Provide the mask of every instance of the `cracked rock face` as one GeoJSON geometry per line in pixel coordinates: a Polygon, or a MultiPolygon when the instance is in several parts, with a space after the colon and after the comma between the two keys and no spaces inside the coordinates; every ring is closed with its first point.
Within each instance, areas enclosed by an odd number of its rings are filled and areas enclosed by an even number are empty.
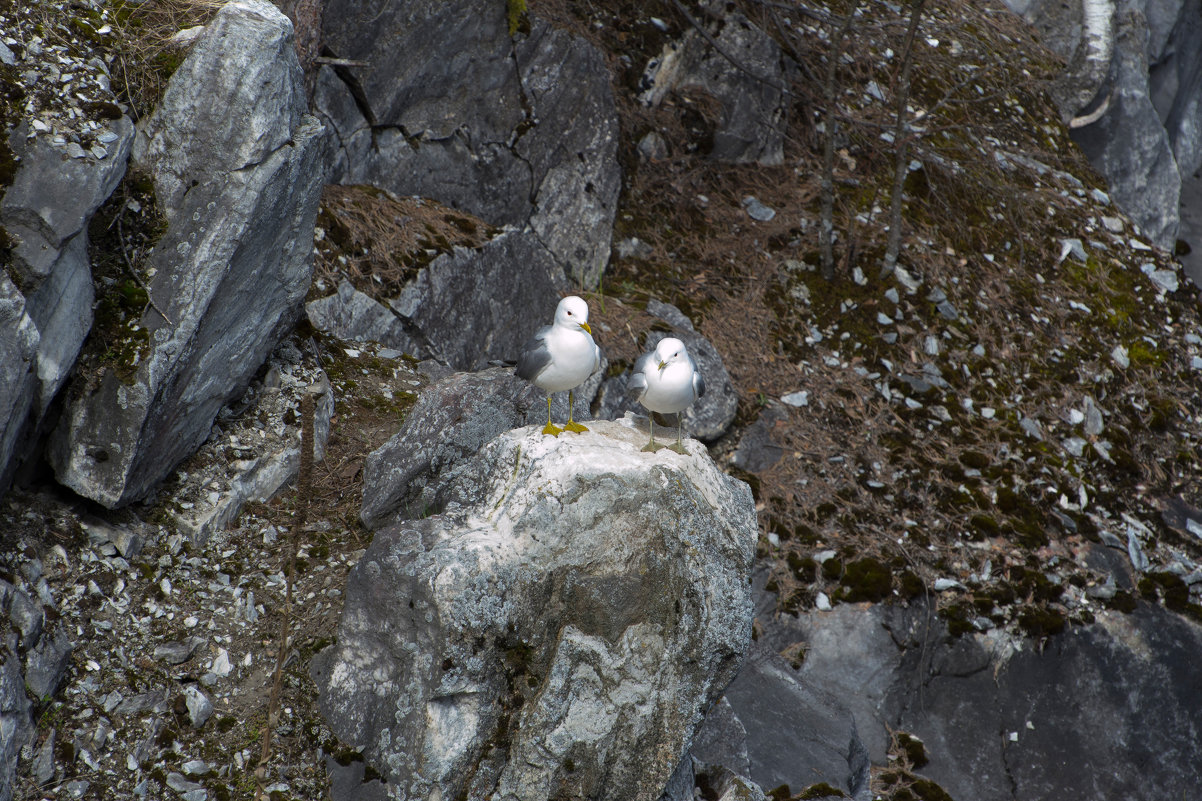
{"type": "Polygon", "coordinates": [[[62,420],[52,435],[48,455],[59,482],[112,509],[143,497],[205,439],[220,407],[241,393],[273,347],[293,325],[311,278],[312,233],[321,184],[322,126],[304,113],[302,77],[292,44],[292,24],[269,3],[247,0],[224,6],[173,77],[162,102],[136,146],[134,158],[152,171],[157,195],[170,225],[150,256],[146,280],[153,303],[139,321],[147,340],[129,359],[130,378],[108,369],[75,379],[62,420]]]}
{"type": "MultiPolygon", "coordinates": [[[[1178,209],[1181,202],[1195,203],[1193,196],[1182,197],[1182,185],[1202,164],[1202,100],[1197,89],[1202,81],[1202,26],[1197,23],[1202,6],[1199,0],[1125,3],[1103,0],[1064,3],[1045,0],[1007,0],[1008,6],[1038,28],[1045,43],[1066,60],[1067,66],[1050,91],[1066,122],[1074,117],[1074,138],[1107,180],[1115,200],[1156,244],[1172,251],[1182,218],[1191,218],[1187,209],[1178,209]]],[[[1183,232],[1188,239],[1196,230],[1183,232]]]]}
{"type": "Polygon", "coordinates": [[[691,27],[680,41],[667,45],[661,55],[650,63],[643,78],[644,91],[638,98],[647,105],[658,106],[670,93],[699,89],[718,99],[722,106],[721,120],[715,133],[711,156],[722,161],[776,165],[783,163],[784,126],[787,104],[783,89],[786,82],[780,47],[775,40],[740,13],[725,10],[719,3],[707,3],[702,6],[708,38],[691,27]],[[737,58],[738,67],[730,62],[737,58]]]}
{"type": "Polygon", "coordinates": [[[616,155],[618,123],[603,56],[589,44],[534,18],[529,32],[509,36],[505,6],[483,0],[421,1],[401,4],[333,0],[324,12],[324,43],[339,57],[367,63],[367,68],[323,67],[317,81],[315,105],[337,135],[330,180],[342,183],[370,183],[402,195],[422,195],[470,212],[495,225],[516,227],[547,253],[575,286],[594,287],[609,256],[611,231],[621,181],[616,155]]]}
{"type": "Polygon", "coordinates": [[[40,337],[36,326],[27,313],[25,299],[4,271],[0,271],[0,494],[6,491],[11,481],[14,463],[36,392],[35,360],[40,337]]]}
{"type": "Polygon", "coordinates": [[[658,799],[707,711],[733,676],[749,644],[751,618],[750,573],[757,528],[749,488],[719,472],[700,445],[692,442],[688,456],[640,453],[646,434],[627,423],[595,422],[591,431],[568,439],[545,437],[534,426],[503,433],[483,448],[471,468],[456,477],[458,504],[437,516],[385,526],[351,574],[337,645],[313,662],[322,711],[339,737],[358,748],[383,775],[393,799],[484,797],[499,799],[658,799]]]}
{"type": "Polygon", "coordinates": [[[0,389],[0,494],[6,489],[15,468],[17,444],[34,436],[51,402],[66,382],[92,324],[94,292],[88,253],[87,222],[122,178],[133,137],[133,124],[124,116],[113,122],[105,159],[87,155],[66,160],[47,134],[40,135],[23,123],[11,134],[10,143],[20,166],[0,202],[0,226],[16,244],[12,251],[12,275],[20,281],[20,290],[4,274],[0,291],[0,347],[4,389],[0,389]]]}

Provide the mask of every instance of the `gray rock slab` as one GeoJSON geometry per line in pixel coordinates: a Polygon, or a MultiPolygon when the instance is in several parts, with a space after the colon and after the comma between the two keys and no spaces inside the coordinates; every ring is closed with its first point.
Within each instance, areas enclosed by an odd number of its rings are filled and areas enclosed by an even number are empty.
{"type": "Polygon", "coordinates": [[[370,66],[353,72],[360,86],[352,88],[334,68],[323,67],[316,83],[315,107],[337,133],[337,143],[330,157],[334,182],[375,184],[401,195],[422,195],[471,212],[497,226],[531,227],[575,286],[594,286],[608,257],[620,181],[617,157],[618,123],[604,57],[591,45],[532,16],[530,32],[510,37],[505,7],[483,0],[424,1],[401,5],[335,0],[324,9],[324,44],[342,57],[365,62],[370,66]]]}
{"type": "Polygon", "coordinates": [[[642,454],[643,432],[619,423],[595,422],[592,431],[567,440],[542,436],[537,426],[506,432],[485,445],[455,491],[463,504],[435,516],[382,528],[350,575],[337,645],[313,663],[320,708],[338,737],[357,748],[385,776],[394,797],[481,797],[547,799],[561,787],[595,799],[657,798],[678,765],[702,718],[733,676],[748,644],[751,620],[750,571],[756,536],[754,505],[747,486],[720,473],[702,446],[690,442],[688,456],[642,454]]]}
{"type": "Polygon", "coordinates": [[[1202,4],[1195,0],[1122,4],[1108,0],[1080,3],[1061,3],[1050,0],[1008,0],[1009,6],[1039,29],[1043,41],[1066,60],[1066,69],[1052,82],[1051,93],[1066,123],[1075,118],[1073,136],[1095,166],[1107,179],[1113,199],[1154,243],[1172,251],[1181,218],[1191,212],[1182,206],[1182,182],[1202,165],[1202,97],[1197,89],[1202,85],[1202,26],[1197,23],[1202,4]]]}
{"type": "Polygon", "coordinates": [[[327,757],[325,761],[327,773],[330,778],[330,801],[388,801],[389,798],[386,785],[378,779],[365,780],[366,772],[366,763],[361,760],[352,761],[345,765],[340,764],[334,757],[327,757]]]}
{"type": "Polygon", "coordinates": [[[1049,800],[1072,797],[1119,797],[1145,800],[1190,797],[1202,780],[1195,742],[1178,737],[1178,732],[1202,730],[1202,709],[1194,702],[1198,689],[1196,659],[1202,644],[1202,628],[1162,608],[1141,603],[1133,614],[1103,613],[1095,625],[1072,628],[1036,647],[1030,642],[1004,660],[993,657],[975,640],[959,647],[966,652],[947,667],[936,662],[930,680],[912,685],[903,697],[897,724],[923,738],[932,762],[922,770],[956,798],[1049,800]]]}
{"type": "Polygon", "coordinates": [[[40,341],[40,335],[35,324],[26,312],[25,298],[11,281],[6,271],[0,271],[0,495],[6,492],[15,471],[17,457],[23,455],[23,443],[30,430],[30,414],[36,398],[36,356],[40,341]]]}
{"type": "MultiPolygon", "coordinates": [[[[819,681],[801,674],[775,653],[756,643],[739,674],[725,692],[736,720],[745,728],[749,770],[744,774],[762,787],[773,788],[785,783],[796,791],[821,781],[848,791],[848,747],[855,731],[863,729],[857,726],[851,704],[856,693],[830,687],[838,678],[827,673],[819,681]]],[[[724,761],[719,764],[735,769],[724,761]]]]}
{"type": "Polygon", "coordinates": [[[775,40],[741,13],[727,10],[722,3],[708,2],[702,4],[699,21],[707,28],[708,38],[690,26],[680,41],[671,43],[648,66],[643,78],[641,100],[648,105],[658,105],[671,93],[699,89],[715,97],[722,105],[721,118],[714,133],[711,157],[730,162],[778,165],[783,162],[783,145],[787,105],[783,89],[786,83],[780,47],[775,40]]]}
{"type": "Polygon", "coordinates": [[[390,304],[409,332],[418,339],[418,358],[432,357],[458,370],[482,369],[491,360],[515,361],[521,348],[538,327],[549,322],[567,284],[550,253],[531,232],[508,231],[476,249],[458,248],[431,261],[390,304]]]}
{"type": "Polygon", "coordinates": [[[110,157],[103,159],[63,159],[61,150],[52,145],[46,135],[27,137],[28,128],[21,124],[10,134],[9,143],[20,164],[0,203],[0,222],[17,242],[13,250],[13,265],[22,278],[22,288],[29,294],[51,274],[65,244],[81,235],[86,244],[86,226],[95,211],[111,194],[123,176],[134,135],[133,124],[124,116],[110,123],[118,137],[109,146],[110,157]]]}
{"type": "Polygon", "coordinates": [[[26,695],[20,660],[14,649],[3,647],[0,651],[0,801],[13,801],[13,788],[16,782],[18,758],[22,748],[37,734],[32,719],[31,703],[26,695]]]}
{"type": "Polygon", "coordinates": [[[53,696],[62,682],[70,663],[70,657],[75,647],[64,625],[59,625],[40,638],[36,646],[25,654],[25,682],[36,698],[43,699],[53,696]]]}
{"type": "Polygon", "coordinates": [[[109,369],[75,379],[80,383],[49,441],[48,457],[61,484],[112,509],[145,497],[171,470],[203,442],[220,407],[243,392],[252,376],[296,319],[311,279],[312,234],[322,180],[323,128],[312,118],[303,116],[303,94],[289,21],[269,4],[252,0],[224,6],[174,75],[136,153],[150,165],[170,224],[148,259],[154,273],[148,289],[165,316],[150,308],[140,321],[150,338],[128,382],[109,369]],[[178,162],[171,155],[173,142],[206,127],[215,108],[233,119],[247,142],[215,130],[204,149],[188,150],[178,162]],[[261,100],[240,116],[227,113],[254,98],[261,100]],[[245,95],[249,83],[261,86],[260,94],[245,95]]]}
{"type": "Polygon", "coordinates": [[[308,302],[305,308],[308,319],[315,328],[349,341],[377,342],[412,355],[423,350],[416,340],[407,333],[404,323],[388,306],[359,291],[348,281],[343,281],[334,294],[308,302]]]}
{"type": "Polygon", "coordinates": [[[732,456],[732,464],[741,469],[753,473],[757,473],[769,468],[780,460],[784,451],[783,446],[774,439],[777,426],[788,419],[788,411],[784,406],[771,400],[761,411],[759,417],[743,432],[735,452],[732,456]]]}
{"type": "Polygon", "coordinates": [[[226,175],[252,169],[288,147],[303,122],[307,108],[300,65],[296,56],[292,24],[271,4],[262,0],[241,0],[222,9],[208,25],[172,78],[158,107],[139,133],[134,150],[134,160],[154,173],[156,200],[169,222],[188,209],[184,197],[198,184],[222,180],[226,175]]]}
{"type": "MultiPolygon", "coordinates": [[[[399,432],[365,459],[361,519],[369,528],[376,528],[387,522],[417,518],[440,511],[455,498],[456,476],[471,463],[482,446],[501,434],[519,426],[542,423],[546,408],[544,392],[516,376],[508,369],[494,368],[476,373],[456,373],[427,387],[409,414],[399,432]]],[[[566,402],[556,409],[560,420],[566,419],[566,402]]]]}

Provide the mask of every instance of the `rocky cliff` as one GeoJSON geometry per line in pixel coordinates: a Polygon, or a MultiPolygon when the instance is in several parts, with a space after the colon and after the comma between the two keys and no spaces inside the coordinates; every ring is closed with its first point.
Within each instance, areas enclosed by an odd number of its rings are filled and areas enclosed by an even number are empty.
{"type": "Polygon", "coordinates": [[[1202,321],[1175,215],[1197,164],[1196,3],[854,5],[735,2],[279,2],[32,2],[0,7],[0,601],[0,801],[10,797],[355,798],[942,798],[1181,797],[1200,782],[1191,702],[1202,607],[1202,321]],[[516,351],[567,291],[585,295],[606,363],[575,396],[588,435],[540,438],[544,395],[511,374],[516,351]],[[638,453],[646,419],[626,417],[625,377],[635,358],[667,334],[688,342],[711,390],[684,418],[689,455],[638,453]],[[314,464],[302,443],[312,405],[314,464]]]}

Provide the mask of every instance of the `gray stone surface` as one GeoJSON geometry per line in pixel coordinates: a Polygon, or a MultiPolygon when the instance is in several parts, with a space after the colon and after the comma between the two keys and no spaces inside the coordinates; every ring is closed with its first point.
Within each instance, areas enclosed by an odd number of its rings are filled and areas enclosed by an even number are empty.
{"type": "Polygon", "coordinates": [[[33,724],[31,704],[25,693],[25,685],[15,642],[6,642],[0,649],[0,801],[12,801],[19,754],[24,745],[31,741],[36,732],[33,724]]]}
{"type": "Polygon", "coordinates": [[[691,26],[680,41],[668,44],[659,57],[649,64],[643,78],[640,100],[649,105],[658,105],[671,93],[699,89],[711,95],[722,104],[721,118],[714,134],[711,156],[724,161],[776,165],[783,163],[783,146],[787,100],[782,90],[786,82],[780,48],[776,41],[742,14],[728,9],[722,2],[702,3],[697,17],[717,46],[691,26]]]}
{"type": "MultiPolygon", "coordinates": [[[[1182,192],[1182,184],[1202,166],[1202,0],[1085,0],[1068,4],[1050,0],[1007,0],[1009,6],[1039,29],[1044,43],[1067,60],[1066,70],[1052,83],[1051,92],[1065,122],[1075,119],[1074,137],[1107,180],[1115,201],[1156,244],[1171,250],[1181,221],[1190,218],[1197,198],[1182,192]]],[[[1184,239],[1198,238],[1197,226],[1183,228],[1184,239]]]]}
{"type": "Polygon", "coordinates": [[[1202,651],[1202,628],[1164,609],[1141,603],[1133,614],[1105,613],[1094,626],[1073,628],[1036,648],[1031,642],[1001,660],[976,640],[952,641],[935,648],[925,681],[897,687],[895,721],[922,738],[932,761],[923,771],[956,798],[1000,799],[1021,798],[1037,801],[1075,797],[1117,797],[1146,800],[1191,797],[1202,780],[1196,741],[1179,733],[1202,730],[1202,712],[1197,703],[1196,655],[1202,651]]]}
{"type": "MultiPolygon", "coordinates": [[[[442,511],[448,502],[456,500],[456,478],[465,470],[474,469],[470,463],[482,446],[502,433],[524,425],[543,425],[546,413],[545,393],[502,367],[474,373],[456,373],[435,382],[424,391],[397,434],[365,459],[361,520],[371,529],[389,522],[417,518],[442,511]]],[[[585,382],[576,400],[575,419],[588,421],[589,382],[585,382]]],[[[567,393],[558,393],[553,397],[552,416],[561,423],[567,416],[567,393]]],[[[559,435],[564,443],[571,442],[572,433],[559,435]]],[[[590,379],[594,390],[601,376],[590,379]]]]}
{"type": "MultiPolygon", "coordinates": [[[[642,344],[643,353],[652,350],[664,337],[673,336],[680,339],[697,364],[706,385],[706,393],[684,413],[684,429],[687,434],[706,441],[715,440],[727,431],[737,414],[738,397],[721,357],[712,343],[696,331],[691,321],[675,306],[652,299],[645,310],[671,327],[670,332],[651,330],[644,333],[642,344]]],[[[648,411],[626,394],[630,373],[629,368],[621,374],[606,378],[600,387],[598,417],[605,419],[616,419],[629,410],[645,416],[648,411]]]]}
{"type": "Polygon", "coordinates": [[[29,417],[35,401],[37,389],[36,356],[40,341],[40,335],[35,324],[26,312],[26,300],[9,278],[7,272],[0,270],[0,495],[6,492],[11,482],[17,459],[24,455],[22,445],[29,432],[29,417]]]}
{"type": "Polygon", "coordinates": [[[334,182],[376,184],[401,195],[423,195],[476,214],[492,224],[516,226],[543,244],[575,286],[594,287],[609,256],[611,230],[621,181],[616,156],[618,125],[604,57],[588,43],[532,17],[530,32],[509,36],[505,6],[482,0],[425,0],[399,5],[378,1],[333,0],[324,10],[324,44],[341,57],[366,62],[369,66],[351,71],[362,90],[359,104],[337,70],[325,66],[318,78],[314,104],[338,135],[331,161],[334,182]]]}
{"type": "Polygon", "coordinates": [[[340,764],[334,757],[327,757],[325,762],[327,772],[330,778],[330,801],[385,801],[389,798],[386,784],[375,778],[365,780],[366,774],[366,765],[362,760],[352,761],[345,765],[340,764]]]}
{"type": "Polygon", "coordinates": [[[518,426],[534,423],[545,410],[544,393],[506,369],[495,368],[476,373],[457,373],[426,388],[396,435],[366,458],[363,470],[363,500],[360,516],[365,525],[373,529],[391,521],[417,518],[442,511],[453,488],[451,480],[478,452],[482,446],[499,435],[518,426]]]}
{"type": "Polygon", "coordinates": [[[61,683],[70,664],[70,658],[74,645],[65,627],[60,624],[42,635],[34,646],[25,655],[25,682],[36,698],[45,699],[54,695],[61,683]]]}
{"type": "Polygon", "coordinates": [[[549,323],[567,284],[551,255],[537,239],[512,230],[496,237],[477,249],[456,248],[453,253],[441,255],[424,267],[390,304],[416,342],[414,346],[417,358],[434,358],[457,370],[483,369],[490,360],[516,360],[521,347],[538,326],[549,323]]]}
{"type": "Polygon", "coordinates": [[[97,208],[106,200],[123,176],[134,133],[133,125],[124,115],[110,124],[116,137],[109,145],[109,158],[63,159],[62,150],[51,145],[47,136],[27,136],[31,132],[23,122],[9,135],[9,144],[20,166],[0,200],[0,228],[14,241],[9,268],[21,287],[13,285],[7,270],[0,278],[0,421],[0,495],[8,488],[17,459],[27,454],[15,452],[19,443],[34,438],[52,400],[65,383],[92,324],[93,286],[87,251],[87,223],[97,208]]]}
{"type": "Polygon", "coordinates": [[[384,774],[394,798],[490,797],[505,799],[588,798],[654,801],[675,771],[701,719],[736,671],[750,637],[750,570],[756,537],[755,514],[749,489],[719,472],[700,445],[692,443],[687,456],[643,454],[643,432],[619,423],[596,422],[592,431],[567,440],[543,437],[536,426],[501,434],[481,450],[472,472],[461,475],[456,492],[464,504],[442,514],[381,529],[351,574],[337,645],[313,662],[322,710],[334,731],[384,774]]]}
{"type": "Polygon", "coordinates": [[[306,306],[306,314],[311,324],[316,328],[345,340],[365,342],[374,341],[412,355],[419,353],[423,350],[418,341],[407,333],[405,324],[391,309],[365,293],[359,291],[348,281],[343,281],[334,294],[308,302],[306,306]]]}
{"type": "Polygon", "coordinates": [[[769,401],[754,422],[744,430],[732,459],[732,464],[741,469],[753,473],[757,473],[767,469],[779,461],[783,453],[783,446],[776,442],[774,438],[777,425],[787,420],[789,413],[784,405],[775,401],[769,401]]]}
{"type": "Polygon", "coordinates": [[[1109,109],[1097,122],[1074,130],[1074,138],[1098,170],[1107,177],[1113,199],[1154,243],[1171,250],[1176,239],[1180,217],[1179,208],[1181,181],[1169,136],[1149,95],[1148,81],[1149,59],[1145,44],[1148,33],[1144,19],[1138,15],[1125,15],[1116,20],[1115,40],[1110,75],[1112,85],[1109,109]]]}
{"type": "Polygon", "coordinates": [[[313,225],[322,181],[322,127],[305,114],[300,72],[292,44],[292,24],[269,4],[254,0],[225,5],[173,76],[164,97],[135,148],[135,158],[151,168],[169,227],[150,255],[150,293],[167,318],[149,308],[140,323],[149,333],[149,343],[128,383],[111,370],[77,378],[78,387],[51,437],[48,456],[60,483],[112,509],[143,497],[204,440],[220,407],[242,392],[270,351],[294,323],[310,281],[313,225]]]}
{"type": "Polygon", "coordinates": [[[1202,730],[1202,711],[1194,701],[1198,684],[1193,665],[1202,649],[1202,627],[1161,607],[1140,602],[1132,615],[1100,610],[1095,624],[1071,628],[1039,643],[994,631],[987,635],[949,636],[944,624],[920,603],[894,606],[845,605],[796,617],[773,615],[771,596],[759,592],[756,605],[762,633],[726,696],[739,722],[746,726],[751,778],[768,788],[787,781],[794,789],[821,779],[856,794],[855,777],[863,774],[863,757],[883,765],[889,729],[910,732],[923,740],[930,763],[916,771],[940,784],[952,797],[995,801],[1117,797],[1148,800],[1189,797],[1202,779],[1195,742],[1179,733],[1202,730]],[[775,653],[804,642],[805,661],[795,671],[775,653]],[[855,755],[857,738],[867,752],[855,755]]]}

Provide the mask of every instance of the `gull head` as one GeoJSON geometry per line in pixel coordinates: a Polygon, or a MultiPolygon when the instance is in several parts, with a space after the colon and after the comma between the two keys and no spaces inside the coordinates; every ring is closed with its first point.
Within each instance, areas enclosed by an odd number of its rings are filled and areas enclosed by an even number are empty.
{"type": "Polygon", "coordinates": [[[569,296],[562,299],[557,307],[554,321],[555,325],[572,329],[582,329],[591,335],[591,329],[587,322],[589,312],[587,304],[583,299],[577,296],[569,296]]]}
{"type": "Polygon", "coordinates": [[[669,337],[660,341],[656,348],[655,358],[661,371],[670,365],[687,360],[688,356],[684,343],[677,338],[669,337]]]}

